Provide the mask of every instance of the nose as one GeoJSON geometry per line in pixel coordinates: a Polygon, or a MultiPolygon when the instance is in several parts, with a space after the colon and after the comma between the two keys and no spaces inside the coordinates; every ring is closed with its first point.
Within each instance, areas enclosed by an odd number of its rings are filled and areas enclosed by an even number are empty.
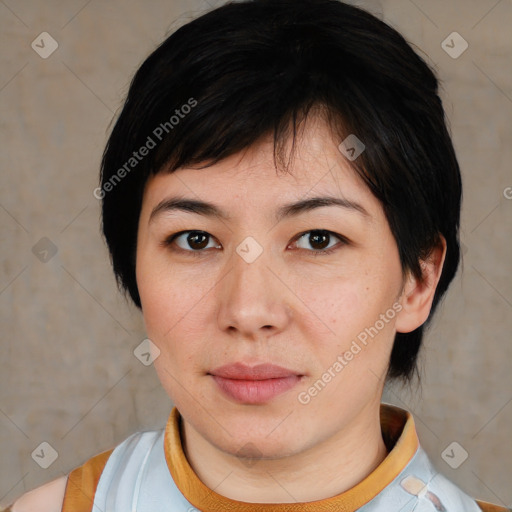
{"type": "Polygon", "coordinates": [[[217,289],[219,302],[218,323],[220,329],[232,335],[236,334],[240,337],[257,340],[285,330],[291,319],[291,308],[289,303],[292,294],[279,278],[276,264],[272,264],[272,258],[264,251],[256,260],[249,263],[235,251],[230,259],[230,268],[226,276],[219,283],[217,289]]]}

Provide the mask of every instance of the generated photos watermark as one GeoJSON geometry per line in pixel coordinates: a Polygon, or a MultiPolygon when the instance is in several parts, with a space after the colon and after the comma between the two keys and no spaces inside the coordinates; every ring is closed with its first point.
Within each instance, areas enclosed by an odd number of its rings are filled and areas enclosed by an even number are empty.
{"type": "Polygon", "coordinates": [[[358,334],[356,338],[352,342],[349,349],[337,357],[336,361],[325,371],[317,381],[305,391],[300,392],[297,398],[301,404],[306,405],[325,388],[328,383],[332,381],[354,358],[358,354],[368,345],[369,338],[373,339],[403,308],[401,304],[396,302],[384,313],[380,315],[378,320],[371,326],[366,328],[358,334]]]}
{"type": "Polygon", "coordinates": [[[174,114],[170,116],[169,120],[161,123],[157,126],[147,138],[145,142],[137,151],[133,151],[132,156],[118,169],[116,173],[112,176],[100,187],[95,188],[93,192],[94,197],[99,200],[104,198],[106,194],[114,189],[116,185],[140,163],[160,141],[176,127],[180,122],[198,103],[192,96],[179,109],[175,109],[174,114]]]}

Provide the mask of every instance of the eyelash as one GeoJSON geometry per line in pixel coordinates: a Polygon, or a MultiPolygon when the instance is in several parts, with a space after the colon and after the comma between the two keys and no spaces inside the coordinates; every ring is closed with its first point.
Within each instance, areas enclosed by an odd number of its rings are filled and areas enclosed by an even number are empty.
{"type": "MultiPolygon", "coordinates": [[[[339,238],[341,245],[348,245],[350,242],[346,237],[328,230],[318,229],[313,229],[301,233],[295,236],[292,242],[293,243],[299,240],[305,235],[312,233],[320,233],[329,235],[331,237],[339,238]]],[[[169,236],[160,244],[165,247],[170,247],[173,243],[175,239],[182,235],[189,233],[201,233],[210,238],[214,237],[205,231],[197,230],[186,230],[175,233],[169,236]]],[[[328,255],[334,252],[340,248],[340,244],[337,244],[329,249],[319,250],[315,250],[299,249],[306,251],[315,257],[328,255]]],[[[177,248],[172,248],[173,251],[187,253],[195,257],[200,257],[204,255],[205,250],[185,250],[187,249],[177,248]]]]}

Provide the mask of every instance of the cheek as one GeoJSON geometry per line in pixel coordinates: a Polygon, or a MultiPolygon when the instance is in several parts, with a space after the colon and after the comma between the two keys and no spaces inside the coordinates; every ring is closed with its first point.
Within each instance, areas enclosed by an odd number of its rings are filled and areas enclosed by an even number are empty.
{"type": "Polygon", "coordinates": [[[174,375],[180,375],[180,382],[186,383],[197,373],[201,373],[208,360],[208,356],[205,350],[205,329],[208,322],[208,313],[206,309],[208,302],[208,293],[212,293],[211,285],[197,286],[197,276],[188,276],[182,272],[170,272],[167,264],[160,267],[157,258],[141,256],[137,263],[137,278],[147,336],[160,349],[160,355],[154,362],[155,368],[163,385],[169,393],[177,393],[174,375]]]}
{"type": "Polygon", "coordinates": [[[315,312],[324,325],[329,326],[329,331],[326,340],[327,342],[333,335],[339,343],[354,331],[361,322],[361,316],[365,314],[363,306],[364,299],[357,289],[352,289],[345,285],[342,289],[341,285],[331,290],[322,297],[317,297],[311,306],[311,310],[315,312]]]}
{"type": "Polygon", "coordinates": [[[338,356],[352,350],[350,366],[352,370],[346,374],[370,364],[380,371],[381,362],[386,362],[393,343],[394,333],[394,314],[387,316],[383,322],[380,317],[389,310],[393,313],[392,305],[396,284],[389,273],[384,277],[362,270],[354,272],[353,276],[342,279],[328,287],[324,287],[322,293],[311,294],[305,302],[314,314],[309,314],[313,320],[309,330],[313,330],[315,321],[317,329],[321,328],[322,332],[327,332],[327,336],[314,336],[315,351],[322,366],[329,368],[338,356]]]}
{"type": "Polygon", "coordinates": [[[321,326],[321,330],[327,334],[327,339],[335,336],[341,340],[355,331],[357,327],[365,323],[367,319],[372,317],[373,301],[377,297],[372,297],[370,282],[362,271],[355,270],[349,275],[345,275],[335,279],[331,276],[323,281],[317,281],[314,285],[310,282],[307,286],[303,286],[298,295],[306,307],[305,314],[311,318],[312,323],[321,326]]]}
{"type": "Polygon", "coordinates": [[[189,276],[172,269],[162,256],[152,255],[148,250],[148,254],[141,253],[137,261],[137,283],[142,305],[142,309],[145,323],[148,330],[159,338],[166,337],[182,325],[188,324],[190,319],[198,315],[202,298],[207,291],[198,286],[197,276],[189,276]]]}

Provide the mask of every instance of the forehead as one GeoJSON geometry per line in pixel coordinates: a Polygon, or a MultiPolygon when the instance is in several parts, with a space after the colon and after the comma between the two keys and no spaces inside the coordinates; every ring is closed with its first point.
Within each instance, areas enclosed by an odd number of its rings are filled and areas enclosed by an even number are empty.
{"type": "Polygon", "coordinates": [[[291,137],[286,141],[284,154],[289,173],[285,172],[279,164],[277,172],[274,161],[274,143],[272,135],[264,138],[246,149],[223,160],[212,166],[201,169],[190,167],[184,167],[168,174],[164,170],[148,179],[144,193],[143,214],[148,215],[148,210],[171,195],[179,195],[192,199],[207,200],[223,205],[223,209],[233,210],[246,208],[273,209],[278,205],[315,196],[328,196],[346,199],[360,204],[364,203],[367,210],[378,208],[379,204],[352,166],[338,148],[340,142],[332,134],[327,124],[320,117],[310,118],[302,130],[298,131],[293,149],[291,137]]]}

